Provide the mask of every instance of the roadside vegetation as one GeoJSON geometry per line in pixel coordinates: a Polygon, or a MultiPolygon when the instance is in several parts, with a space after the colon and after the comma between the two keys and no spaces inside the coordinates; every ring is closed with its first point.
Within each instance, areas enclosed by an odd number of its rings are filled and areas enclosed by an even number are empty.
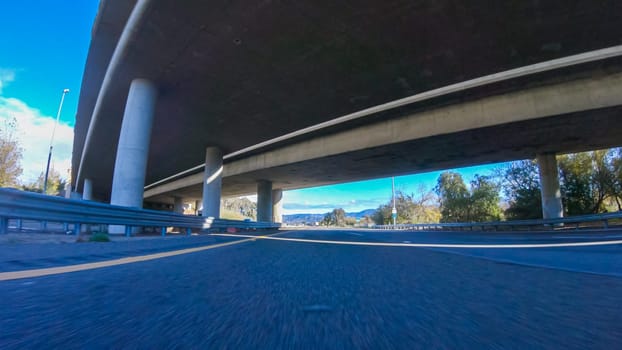
{"type": "MultiPolygon", "coordinates": [[[[520,160],[503,167],[498,167],[488,176],[476,175],[468,185],[460,174],[454,171],[447,171],[440,174],[435,187],[431,191],[421,187],[415,194],[396,191],[397,224],[451,222],[484,222],[488,221],[538,219],[542,218],[542,209],[538,167],[535,160],[520,160]]],[[[565,216],[570,216],[611,212],[622,210],[622,150],[618,148],[557,156],[560,178],[560,188],[565,216]]],[[[393,207],[392,198],[380,207],[368,218],[376,224],[392,224],[391,211],[393,207]]],[[[322,223],[330,225],[343,226],[347,219],[337,220],[332,218],[341,211],[329,213],[322,223]]]]}
{"type": "Polygon", "coordinates": [[[110,242],[110,239],[107,233],[103,232],[94,232],[90,235],[89,240],[91,242],[110,242]]]}
{"type": "MultiPolygon", "coordinates": [[[[18,180],[23,171],[21,164],[23,151],[19,144],[15,135],[17,128],[17,122],[15,118],[7,118],[0,126],[0,187],[4,187],[17,188],[25,191],[42,193],[44,178],[44,174],[42,171],[37,180],[31,183],[22,183],[18,180]]],[[[47,194],[54,195],[64,195],[64,191],[66,180],[62,179],[59,172],[51,167],[48,178],[47,194]]]]}

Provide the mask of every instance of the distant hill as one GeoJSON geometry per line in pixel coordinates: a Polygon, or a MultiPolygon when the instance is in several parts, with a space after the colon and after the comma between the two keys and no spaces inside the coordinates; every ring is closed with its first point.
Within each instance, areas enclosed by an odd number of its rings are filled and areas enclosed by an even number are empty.
{"type": "MultiPolygon", "coordinates": [[[[326,213],[321,214],[293,214],[283,215],[283,219],[284,223],[292,225],[309,224],[313,224],[322,221],[326,213]]],[[[346,217],[352,217],[356,219],[360,219],[366,216],[371,216],[377,209],[368,209],[358,212],[350,213],[346,213],[346,217]]]]}
{"type": "Polygon", "coordinates": [[[359,212],[353,213],[346,213],[346,216],[351,217],[353,217],[357,219],[360,219],[367,216],[367,217],[371,217],[376,211],[378,209],[366,209],[364,210],[359,212]]]}
{"type": "Polygon", "coordinates": [[[222,200],[221,205],[221,218],[227,219],[240,220],[248,219],[255,220],[257,212],[256,203],[253,202],[246,198],[227,198],[222,200]]]}

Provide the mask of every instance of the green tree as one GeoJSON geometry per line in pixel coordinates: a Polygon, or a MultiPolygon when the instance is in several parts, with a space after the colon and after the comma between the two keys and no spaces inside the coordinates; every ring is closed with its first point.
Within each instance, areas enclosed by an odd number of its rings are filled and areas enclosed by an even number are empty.
{"type": "Polygon", "coordinates": [[[617,210],[622,210],[622,149],[618,148],[611,151],[611,158],[612,180],[612,189],[611,187],[612,195],[612,200],[615,202],[617,210]]]}
{"type": "Polygon", "coordinates": [[[17,187],[19,182],[18,179],[22,172],[21,162],[22,156],[22,150],[14,135],[16,128],[16,122],[15,118],[5,120],[3,127],[0,127],[0,187],[17,187]]]}
{"type": "Polygon", "coordinates": [[[620,149],[610,149],[557,156],[560,174],[562,198],[566,215],[576,215],[596,213],[608,211],[612,206],[620,211],[620,197],[621,191],[620,180],[621,176],[620,169],[620,149]]]}
{"type": "Polygon", "coordinates": [[[440,209],[441,215],[441,222],[477,222],[499,220],[501,219],[501,210],[499,206],[499,185],[494,182],[490,177],[477,175],[471,183],[470,190],[466,186],[462,177],[459,173],[448,171],[443,173],[439,176],[435,190],[439,196],[440,209]]]}
{"type": "MultiPolygon", "coordinates": [[[[396,191],[395,197],[397,214],[397,223],[401,224],[406,223],[429,223],[438,222],[440,218],[440,213],[437,206],[433,205],[435,197],[432,191],[426,191],[424,187],[420,187],[417,195],[413,194],[407,194],[400,190],[396,191]]],[[[380,206],[372,216],[373,221],[378,224],[392,224],[392,213],[393,203],[390,199],[387,204],[380,206]]]]}
{"type": "Polygon", "coordinates": [[[594,172],[592,176],[592,183],[597,194],[595,207],[599,207],[599,211],[607,211],[610,209],[617,210],[621,210],[620,195],[622,194],[617,183],[618,174],[616,172],[616,163],[620,158],[619,149],[609,149],[605,150],[599,150],[591,152],[594,172]]]}
{"type": "Polygon", "coordinates": [[[512,220],[535,219],[542,218],[542,212],[541,193],[537,163],[533,160],[522,160],[520,161],[512,162],[507,168],[499,169],[497,171],[504,194],[508,201],[509,207],[505,212],[505,217],[512,220]]]}
{"type": "Polygon", "coordinates": [[[596,172],[594,168],[594,156],[593,151],[573,154],[563,155],[557,156],[560,173],[562,199],[565,211],[569,216],[576,215],[595,213],[602,211],[602,206],[605,194],[595,183],[596,172]]]}
{"type": "Polygon", "coordinates": [[[468,221],[468,208],[470,194],[460,173],[445,171],[439,176],[435,190],[439,197],[439,204],[441,215],[441,222],[461,222],[468,221]]]}
{"type": "MultiPolygon", "coordinates": [[[[60,177],[60,173],[53,168],[50,168],[49,175],[48,173],[47,189],[46,193],[50,195],[59,195],[64,188],[66,181],[60,177]]],[[[43,190],[44,177],[44,173],[42,171],[36,181],[28,185],[21,186],[23,190],[28,191],[41,193],[43,190]]]]}
{"type": "MultiPolygon", "coordinates": [[[[565,214],[569,216],[602,212],[610,210],[622,210],[622,159],[620,149],[607,149],[557,156],[560,178],[560,187],[565,214]]],[[[526,219],[541,218],[541,200],[540,187],[537,163],[531,159],[512,163],[509,167],[498,171],[504,192],[510,206],[505,213],[509,219],[526,219]]]]}
{"type": "Polygon", "coordinates": [[[346,222],[346,215],[345,211],[341,208],[338,208],[329,213],[327,213],[322,221],[322,225],[331,226],[345,226],[346,222]]]}
{"type": "Polygon", "coordinates": [[[345,225],[349,226],[353,226],[357,224],[356,219],[357,218],[351,217],[346,216],[345,219],[345,225]]]}
{"type": "Polygon", "coordinates": [[[494,221],[501,220],[501,209],[499,206],[500,197],[499,196],[500,186],[489,177],[476,175],[474,179],[471,183],[471,192],[468,204],[468,220],[477,222],[494,221]]]}

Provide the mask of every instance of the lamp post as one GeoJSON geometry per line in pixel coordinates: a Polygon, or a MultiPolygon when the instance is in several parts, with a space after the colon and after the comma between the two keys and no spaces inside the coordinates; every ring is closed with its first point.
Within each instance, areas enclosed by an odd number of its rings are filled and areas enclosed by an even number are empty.
{"type": "Polygon", "coordinates": [[[392,189],[393,205],[392,212],[393,226],[396,226],[397,212],[396,205],[395,190],[395,186],[394,177],[392,177],[392,189]]]}
{"type": "Polygon", "coordinates": [[[55,123],[53,129],[50,144],[48,157],[43,186],[43,193],[45,194],[47,191],[47,187],[51,158],[52,154],[55,131],[60,117],[65,96],[69,91],[69,89],[64,89],[61,98],[57,114],[55,123]]]}

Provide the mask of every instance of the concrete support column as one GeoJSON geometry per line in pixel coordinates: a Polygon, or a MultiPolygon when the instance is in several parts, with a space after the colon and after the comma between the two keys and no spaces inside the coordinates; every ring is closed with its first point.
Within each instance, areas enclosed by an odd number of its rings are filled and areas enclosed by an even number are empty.
{"type": "Polygon", "coordinates": [[[91,179],[85,178],[84,181],[83,188],[83,192],[82,199],[87,200],[92,200],[92,183],[91,179]]]}
{"type": "Polygon", "coordinates": [[[174,197],[174,212],[176,213],[183,214],[184,210],[183,205],[183,198],[179,197],[174,197]]]}
{"type": "Polygon", "coordinates": [[[202,203],[202,201],[196,200],[195,203],[194,210],[194,214],[197,215],[202,203]]]}
{"type": "Polygon", "coordinates": [[[147,160],[157,93],[157,89],[153,83],[144,79],[134,79],[131,84],[124,113],[115,163],[111,197],[111,204],[132,207],[142,207],[147,160]]]}
{"type": "Polygon", "coordinates": [[[272,182],[264,180],[260,180],[257,184],[257,221],[262,222],[271,222],[273,218],[272,207],[273,206],[272,199],[272,182]]]}
{"type": "Polygon", "coordinates": [[[542,206],[543,218],[546,219],[563,218],[563,209],[562,205],[557,162],[555,154],[540,154],[536,156],[539,169],[541,190],[542,206]]]}
{"type": "Polygon", "coordinates": [[[272,222],[277,223],[282,223],[283,221],[283,204],[282,200],[283,194],[282,189],[274,189],[272,192],[272,211],[273,217],[272,222]]]}
{"type": "Polygon", "coordinates": [[[202,216],[207,217],[211,217],[216,219],[220,217],[220,207],[223,167],[222,163],[223,159],[222,151],[216,147],[208,147],[206,150],[206,154],[205,169],[203,183],[203,205],[202,216]]]}

